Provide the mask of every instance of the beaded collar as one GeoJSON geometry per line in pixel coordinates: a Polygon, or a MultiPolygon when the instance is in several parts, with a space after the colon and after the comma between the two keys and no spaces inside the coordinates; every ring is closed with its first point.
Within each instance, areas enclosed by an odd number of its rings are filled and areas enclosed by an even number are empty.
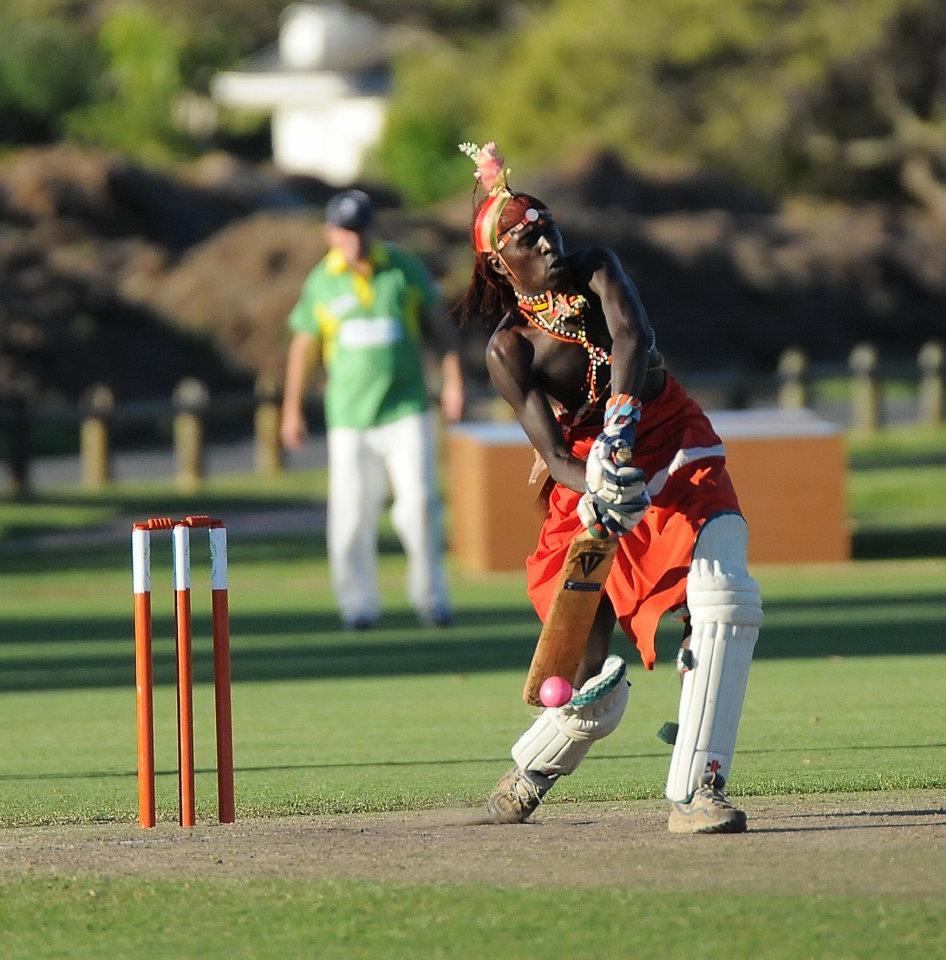
{"type": "Polygon", "coordinates": [[[584,317],[587,300],[582,294],[554,293],[550,290],[536,296],[529,296],[516,292],[519,310],[529,323],[555,339],[580,345],[589,354],[588,367],[584,385],[587,390],[585,406],[594,405],[600,398],[598,387],[598,368],[611,365],[611,355],[605,350],[591,343],[587,338],[584,317]]]}

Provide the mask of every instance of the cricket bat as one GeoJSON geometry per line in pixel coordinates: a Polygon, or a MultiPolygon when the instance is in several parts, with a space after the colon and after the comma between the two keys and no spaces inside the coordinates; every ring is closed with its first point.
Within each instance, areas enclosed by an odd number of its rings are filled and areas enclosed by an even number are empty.
{"type": "Polygon", "coordinates": [[[539,691],[543,681],[552,676],[563,676],[573,683],[580,662],[585,652],[589,635],[600,601],[603,588],[612,567],[618,544],[618,538],[598,539],[583,531],[572,541],[565,560],[562,580],[538,640],[523,692],[523,700],[529,705],[541,705],[539,691]]]}

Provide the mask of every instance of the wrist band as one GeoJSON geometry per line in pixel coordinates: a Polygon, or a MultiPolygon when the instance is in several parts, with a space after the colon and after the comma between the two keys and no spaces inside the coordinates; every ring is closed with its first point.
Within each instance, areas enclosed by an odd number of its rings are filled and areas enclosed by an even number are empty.
{"type": "Polygon", "coordinates": [[[639,422],[641,418],[641,402],[628,393],[614,394],[606,403],[604,421],[605,425],[609,425],[619,418],[623,421],[639,422]]]}

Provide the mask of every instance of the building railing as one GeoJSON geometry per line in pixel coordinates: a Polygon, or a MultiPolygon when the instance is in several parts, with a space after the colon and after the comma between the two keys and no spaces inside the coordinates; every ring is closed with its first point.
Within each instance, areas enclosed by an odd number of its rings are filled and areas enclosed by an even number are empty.
{"type": "MultiPolygon", "coordinates": [[[[78,408],[68,410],[33,407],[20,395],[0,395],[0,448],[5,451],[9,493],[22,497],[30,492],[31,433],[38,424],[53,421],[78,427],[81,488],[87,491],[104,490],[112,480],[112,435],[116,427],[170,421],[175,467],[174,485],[184,493],[198,489],[206,476],[205,453],[209,422],[245,423],[244,436],[252,426],[254,441],[254,470],[261,474],[276,474],[285,467],[279,437],[280,387],[274,380],[262,378],[252,394],[213,398],[204,383],[188,377],[179,383],[168,400],[115,404],[111,388],[100,383],[89,388],[78,408]]],[[[811,407],[818,388],[829,382],[844,384],[849,430],[865,433],[881,430],[886,424],[884,388],[891,381],[908,381],[916,391],[914,420],[931,426],[944,423],[944,347],[939,341],[928,342],[920,349],[915,362],[884,362],[871,344],[861,343],[852,350],[846,364],[811,363],[801,350],[790,348],[781,355],[775,370],[768,374],[729,372],[681,376],[689,391],[722,397],[722,406],[742,408],[761,396],[786,409],[811,407]]]]}

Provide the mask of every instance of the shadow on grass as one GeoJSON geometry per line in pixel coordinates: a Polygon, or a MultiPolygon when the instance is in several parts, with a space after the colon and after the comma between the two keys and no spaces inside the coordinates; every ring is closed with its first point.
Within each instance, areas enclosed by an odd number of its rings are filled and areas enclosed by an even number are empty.
{"type": "MultiPolygon", "coordinates": [[[[313,649],[337,649],[339,639],[344,647],[369,651],[374,644],[385,649],[403,644],[403,631],[449,643],[482,643],[481,632],[492,627],[514,628],[535,639],[540,627],[538,619],[524,603],[460,610],[457,626],[440,630],[421,626],[410,611],[385,611],[379,627],[359,633],[344,632],[335,612],[308,609],[273,613],[231,613],[231,632],[236,641],[257,638],[265,643],[284,635],[294,644],[311,641],[313,649]]],[[[846,610],[876,609],[875,623],[882,625],[868,638],[858,636],[853,652],[893,653],[903,648],[898,644],[882,640],[885,609],[909,607],[913,618],[898,617],[890,622],[901,623],[908,634],[935,619],[946,620],[944,599],[925,593],[904,593],[893,601],[888,597],[827,597],[808,600],[782,599],[765,604],[769,615],[792,611],[793,618],[802,620],[798,632],[815,630],[819,644],[827,634],[844,633],[841,623],[822,623],[846,610]]],[[[126,645],[132,638],[131,599],[128,616],[57,616],[26,619],[0,616],[0,635],[4,642],[26,645],[76,643],[76,654],[84,643],[118,642],[126,645]]],[[[174,637],[174,614],[154,612],[152,619],[155,642],[174,637]]],[[[208,611],[194,612],[195,645],[209,632],[208,611]]],[[[771,645],[770,638],[787,630],[770,622],[764,627],[758,655],[771,645]]],[[[671,614],[667,615],[661,632],[675,636],[678,631],[671,614]]],[[[783,655],[803,655],[804,641],[799,639],[791,645],[792,651],[783,655]]]]}
{"type": "Polygon", "coordinates": [[[79,520],[67,526],[50,520],[50,508],[65,508],[81,516],[83,510],[98,519],[88,521],[94,525],[113,523],[122,518],[137,520],[163,516],[182,517],[189,514],[202,513],[226,518],[239,513],[267,511],[288,511],[311,508],[315,502],[312,494],[306,495],[289,492],[263,493],[251,490],[246,492],[213,492],[206,490],[193,494],[180,494],[163,486],[138,493],[112,493],[100,495],[66,492],[35,493],[19,499],[0,498],[0,506],[4,511],[4,538],[27,538],[72,530],[80,532],[89,528],[79,520]]]}
{"type": "Polygon", "coordinates": [[[906,467],[937,467],[946,466],[946,452],[934,448],[920,451],[909,449],[873,449],[848,452],[848,466],[851,472],[906,467]]]}
{"type": "MultiPolygon", "coordinates": [[[[78,570],[95,571],[127,570],[130,578],[131,531],[129,526],[127,543],[85,544],[78,540],[76,545],[41,550],[31,549],[18,550],[12,542],[0,540],[0,575],[30,573],[43,569],[67,572],[78,570]]],[[[262,535],[258,536],[229,537],[228,556],[232,569],[254,563],[324,560],[326,555],[325,531],[303,527],[294,534],[283,536],[262,535]]],[[[162,569],[170,570],[171,548],[169,534],[153,534],[151,546],[153,576],[159,576],[162,569]]],[[[209,556],[206,538],[194,533],[192,537],[193,568],[195,572],[207,565],[209,556]]],[[[382,530],[378,539],[379,555],[403,555],[403,550],[397,537],[388,530],[382,530]]]]}
{"type": "Polygon", "coordinates": [[[896,529],[869,529],[855,532],[852,537],[852,558],[857,560],[911,559],[921,557],[946,557],[946,525],[896,529]]]}
{"type": "Polygon", "coordinates": [[[291,490],[269,490],[249,489],[244,491],[216,490],[212,487],[204,487],[197,493],[176,492],[170,484],[155,481],[154,485],[149,484],[139,491],[124,490],[99,494],[68,490],[44,492],[34,492],[18,498],[7,497],[0,499],[0,504],[27,509],[32,507],[39,514],[44,506],[61,506],[73,508],[94,508],[111,512],[116,515],[132,515],[142,517],[170,515],[177,516],[192,512],[196,502],[204,508],[216,511],[232,511],[286,509],[311,506],[313,495],[291,490]]]}
{"type": "MultiPolygon", "coordinates": [[[[527,670],[538,631],[538,622],[528,607],[499,606],[480,609],[459,609],[458,625],[444,630],[420,627],[409,613],[387,615],[381,628],[354,635],[340,630],[334,614],[301,610],[232,616],[234,682],[473,673],[482,671],[527,670]]],[[[815,600],[800,609],[798,603],[785,603],[786,617],[772,618],[756,649],[756,659],[817,658],[941,653],[943,649],[943,615],[941,599],[927,595],[910,595],[905,604],[876,601],[870,630],[849,627],[837,599],[815,600]]],[[[8,656],[0,664],[0,691],[133,686],[134,678],[131,617],[0,618],[0,635],[6,642],[24,645],[73,644],[65,655],[8,656]],[[104,653],[82,654],[82,644],[106,642],[115,648],[104,653]]],[[[155,683],[163,685],[174,683],[173,622],[170,616],[155,617],[155,683]]],[[[212,658],[205,626],[195,620],[194,677],[199,683],[212,680],[212,658]]],[[[660,633],[659,644],[663,661],[674,658],[679,630],[674,623],[660,633]]],[[[616,638],[614,648],[634,664],[633,650],[616,638]]],[[[862,600],[850,600],[852,614],[863,610],[862,600]]],[[[769,611],[777,612],[781,605],[773,602],[769,611]]]]}
{"type": "MultiPolygon", "coordinates": [[[[506,754],[501,753],[490,757],[440,757],[404,760],[374,759],[362,761],[345,761],[273,764],[265,765],[235,765],[236,773],[262,773],[297,770],[368,769],[437,766],[467,766],[506,762],[506,754]]],[[[136,770],[94,770],[50,773],[32,773],[0,774],[0,782],[8,782],[86,779],[123,779],[137,777],[136,770]]],[[[883,751],[938,749],[946,748],[946,743],[924,744],[872,744],[819,747],[790,748],[779,752],[805,754],[832,753],[838,750],[851,751],[883,751]]],[[[670,751],[667,747],[651,751],[630,753],[602,753],[590,755],[584,762],[588,764],[669,757],[670,751]]],[[[872,812],[863,811],[859,813],[809,814],[786,815],[788,820],[816,816],[820,818],[835,816],[875,816],[872,812]]],[[[922,811],[885,811],[885,816],[945,813],[942,809],[922,811]]],[[[739,749],[740,756],[771,754],[769,749],[739,749]]],[[[155,770],[157,776],[178,776],[177,768],[155,770]]],[[[195,768],[196,774],[211,774],[216,772],[216,766],[195,768]]]]}

